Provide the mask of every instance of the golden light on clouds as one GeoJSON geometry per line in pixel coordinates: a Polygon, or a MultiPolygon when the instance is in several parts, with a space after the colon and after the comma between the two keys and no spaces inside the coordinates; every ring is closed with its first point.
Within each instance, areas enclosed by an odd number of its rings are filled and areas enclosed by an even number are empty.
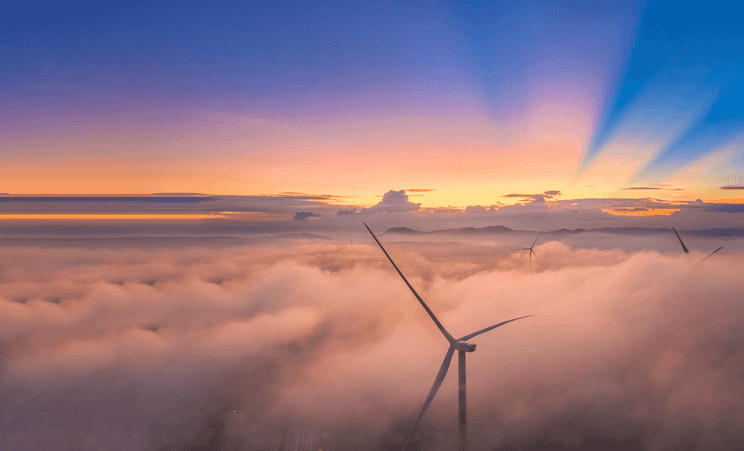
{"type": "Polygon", "coordinates": [[[0,214],[0,220],[187,220],[217,218],[223,218],[223,214],[206,213],[192,214],[155,214],[123,213],[98,213],[72,214],[26,213],[21,213],[17,214],[0,214]]]}
{"type": "Polygon", "coordinates": [[[656,208],[624,209],[614,209],[610,208],[608,209],[602,209],[603,212],[618,216],[655,216],[662,215],[667,216],[671,215],[676,212],[680,211],[679,209],[667,208],[656,208]]]}

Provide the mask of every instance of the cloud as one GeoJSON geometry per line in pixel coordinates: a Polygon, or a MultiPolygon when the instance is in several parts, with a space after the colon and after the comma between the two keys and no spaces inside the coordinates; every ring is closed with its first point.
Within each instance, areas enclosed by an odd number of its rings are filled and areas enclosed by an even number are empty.
{"type": "Polygon", "coordinates": [[[627,208],[620,207],[612,209],[615,211],[622,212],[637,212],[650,211],[650,208],[640,207],[627,208]]]}
{"type": "Polygon", "coordinates": [[[744,212],[744,204],[724,204],[722,205],[714,205],[710,206],[710,210],[712,211],[724,213],[740,213],[744,212]]]}
{"type": "Polygon", "coordinates": [[[291,198],[304,200],[317,201],[331,201],[335,200],[344,199],[345,197],[343,196],[327,194],[312,194],[297,192],[282,192],[274,197],[287,198],[291,198]]]}
{"type": "Polygon", "coordinates": [[[437,191],[434,189],[426,189],[421,188],[417,189],[407,189],[404,191],[409,192],[430,192],[437,191]]]}
{"type": "Polygon", "coordinates": [[[664,188],[664,186],[670,186],[667,184],[659,184],[658,186],[654,186],[654,187],[649,186],[631,187],[623,188],[620,190],[654,190],[675,191],[682,191],[685,189],[681,188],[664,188]]]}
{"type": "Polygon", "coordinates": [[[724,186],[721,186],[720,189],[723,190],[744,190],[744,185],[728,185],[724,186]]]}
{"type": "Polygon", "coordinates": [[[546,199],[552,199],[562,193],[558,190],[550,190],[545,192],[542,194],[519,194],[515,193],[502,196],[508,198],[522,198],[523,201],[529,201],[534,202],[540,204],[544,204],[546,199]]]}
{"type": "Polygon", "coordinates": [[[396,190],[390,190],[384,194],[382,200],[374,206],[364,210],[367,213],[402,213],[415,211],[419,210],[421,204],[410,202],[405,190],[394,191],[396,190]]]}
{"type": "Polygon", "coordinates": [[[489,211],[483,206],[478,205],[474,206],[468,206],[464,211],[465,216],[466,215],[470,215],[485,214],[489,211]]]}
{"type": "Polygon", "coordinates": [[[0,197],[0,213],[58,212],[91,213],[204,213],[203,219],[158,221],[131,220],[81,223],[41,221],[7,221],[0,231],[3,236],[36,238],[62,234],[78,236],[226,236],[309,232],[328,236],[359,233],[359,215],[374,220],[375,227],[386,228],[402,226],[426,230],[499,225],[521,230],[547,230],[608,227],[669,227],[669,221],[694,229],[744,227],[744,212],[739,204],[716,202],[702,204],[691,200],[604,198],[562,199],[559,190],[548,190],[541,194],[509,194],[505,197],[519,197],[520,201],[513,205],[493,204],[470,208],[422,208],[421,204],[412,202],[404,190],[386,192],[378,204],[369,208],[351,205],[340,206],[337,199],[329,199],[327,195],[305,195],[301,193],[291,193],[275,196],[209,196],[173,195],[118,198],[52,199],[42,198],[0,197]],[[319,215],[302,220],[304,211],[319,215]],[[622,211],[629,208],[648,210],[622,211]]]}
{"type": "Polygon", "coordinates": [[[531,198],[535,196],[535,194],[518,194],[514,193],[512,194],[504,195],[501,197],[512,198],[531,198]]]}
{"type": "MultiPolygon", "coordinates": [[[[14,407],[0,411],[1,449],[55,449],[61,443],[80,449],[152,449],[178,446],[211,421],[221,425],[224,440],[239,450],[255,431],[270,425],[321,421],[332,442],[347,449],[379,449],[412,424],[440,364],[447,344],[374,243],[358,244],[299,244],[292,248],[270,244],[218,249],[0,249],[0,262],[14,262],[0,271],[0,404],[14,407]],[[52,295],[62,299],[58,304],[45,301],[52,295]]],[[[539,314],[480,336],[468,366],[469,416],[473,448],[526,448],[547,442],[558,448],[590,449],[631,442],[644,449],[728,449],[744,440],[737,422],[744,414],[740,369],[744,364],[742,286],[738,281],[744,267],[739,254],[718,254],[695,268],[680,254],[575,248],[549,240],[534,247],[542,262],[529,272],[525,255],[488,246],[385,242],[389,253],[446,327],[456,335],[524,314],[539,314]]],[[[456,432],[452,419],[458,405],[454,365],[420,426],[425,449],[451,449],[456,432]]]]}
{"type": "Polygon", "coordinates": [[[151,196],[4,196],[0,197],[0,212],[5,213],[209,213],[232,212],[260,212],[278,214],[292,214],[297,211],[306,210],[335,210],[339,206],[331,204],[345,197],[325,194],[285,193],[274,195],[242,196],[206,195],[191,193],[159,193],[151,196]]]}
{"type": "Polygon", "coordinates": [[[305,220],[313,218],[318,218],[322,216],[322,215],[317,213],[304,211],[300,211],[302,212],[296,212],[293,219],[296,220],[305,220]]]}
{"type": "Polygon", "coordinates": [[[622,190],[660,190],[663,188],[655,187],[649,187],[643,186],[645,187],[632,187],[622,188],[622,190]]]}

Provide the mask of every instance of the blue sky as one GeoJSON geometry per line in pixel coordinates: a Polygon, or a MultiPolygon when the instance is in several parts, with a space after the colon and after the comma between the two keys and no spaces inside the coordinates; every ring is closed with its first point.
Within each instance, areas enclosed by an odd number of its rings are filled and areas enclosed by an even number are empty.
{"type": "Polygon", "coordinates": [[[685,163],[715,150],[742,131],[744,91],[742,84],[744,73],[744,24],[741,7],[732,2],[689,2],[675,3],[653,2],[645,7],[628,60],[587,154],[587,160],[591,160],[615,134],[627,131],[645,135],[661,143],[651,167],[685,163]]]}

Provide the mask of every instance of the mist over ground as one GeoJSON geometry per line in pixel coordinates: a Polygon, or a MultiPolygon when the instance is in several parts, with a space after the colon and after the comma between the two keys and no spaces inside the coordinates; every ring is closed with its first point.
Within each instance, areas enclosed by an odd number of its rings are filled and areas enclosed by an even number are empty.
{"type": "MultiPolygon", "coordinates": [[[[223,449],[243,449],[255,436],[280,425],[318,422],[329,432],[331,449],[385,449],[412,425],[447,349],[447,343],[370,237],[353,242],[317,240],[266,240],[259,242],[161,246],[81,244],[73,247],[51,244],[0,247],[0,405],[0,449],[139,450],[186,449],[198,430],[209,424],[220,424],[223,449]]],[[[468,417],[472,449],[734,449],[744,442],[740,421],[744,414],[744,263],[738,251],[722,252],[697,266],[709,249],[689,243],[690,259],[673,249],[629,250],[605,240],[602,249],[543,239],[534,248],[541,260],[528,269],[526,252],[515,252],[505,242],[419,242],[381,237],[391,255],[442,322],[456,337],[517,316],[536,314],[473,339],[479,349],[468,356],[468,417]]],[[[457,440],[457,373],[454,365],[419,427],[422,450],[452,449],[457,440]]]]}

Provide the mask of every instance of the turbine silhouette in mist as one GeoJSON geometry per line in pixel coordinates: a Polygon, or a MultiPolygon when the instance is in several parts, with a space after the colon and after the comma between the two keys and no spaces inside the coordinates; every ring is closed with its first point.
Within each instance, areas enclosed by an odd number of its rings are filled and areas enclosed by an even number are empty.
{"type": "MultiPolygon", "coordinates": [[[[682,247],[684,252],[688,257],[689,259],[689,251],[681,239],[678,233],[674,227],[672,225],[672,228],[680,243],[682,247]]],[[[699,264],[706,260],[710,257],[717,252],[722,249],[722,246],[720,247],[709,254],[704,258],[697,263],[699,264]]]]}
{"type": "Polygon", "coordinates": [[[534,246],[539,238],[541,232],[539,232],[537,237],[535,241],[534,240],[533,245],[528,248],[524,248],[516,249],[517,251],[521,250],[525,250],[529,251],[529,257],[530,255],[529,263],[529,267],[531,270],[531,259],[533,254],[538,260],[542,265],[542,262],[533,250],[534,246]]]}
{"type": "Polygon", "coordinates": [[[459,375],[459,451],[465,451],[467,447],[466,414],[466,364],[465,359],[466,353],[475,351],[477,345],[468,343],[465,341],[513,321],[535,315],[529,315],[508,320],[480,330],[456,339],[446,330],[423,300],[414,289],[402,273],[371,230],[365,223],[366,227],[398,273],[449,343],[449,347],[447,351],[443,362],[438,372],[433,385],[428,395],[419,415],[405,440],[402,451],[404,451],[411,439],[413,433],[441,385],[446,375],[455,351],[458,351],[459,375]]]}

